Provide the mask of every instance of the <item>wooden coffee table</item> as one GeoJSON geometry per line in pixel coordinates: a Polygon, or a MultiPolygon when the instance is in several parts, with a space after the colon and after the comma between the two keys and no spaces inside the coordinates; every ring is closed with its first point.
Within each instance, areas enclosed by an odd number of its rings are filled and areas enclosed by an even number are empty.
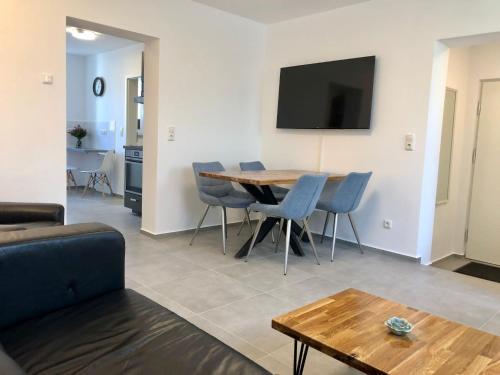
{"type": "Polygon", "coordinates": [[[294,339],[294,374],[302,374],[309,347],[316,349],[367,374],[398,374],[402,375],[417,374],[500,374],[500,337],[480,331],[446,319],[354,289],[348,289],[339,293],[272,319],[272,327],[294,339]],[[399,337],[390,333],[383,323],[392,316],[404,317],[414,325],[412,333],[405,337],[399,337]],[[296,346],[301,341],[300,353],[296,346]]]}

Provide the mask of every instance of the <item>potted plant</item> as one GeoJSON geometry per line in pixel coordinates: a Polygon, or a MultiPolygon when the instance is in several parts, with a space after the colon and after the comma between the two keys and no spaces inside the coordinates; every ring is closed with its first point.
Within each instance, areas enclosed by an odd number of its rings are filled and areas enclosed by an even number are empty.
{"type": "Polygon", "coordinates": [[[87,131],[84,127],[83,129],[79,124],[66,132],[77,139],[76,147],[79,148],[82,146],[82,139],[87,135],[87,131]]]}

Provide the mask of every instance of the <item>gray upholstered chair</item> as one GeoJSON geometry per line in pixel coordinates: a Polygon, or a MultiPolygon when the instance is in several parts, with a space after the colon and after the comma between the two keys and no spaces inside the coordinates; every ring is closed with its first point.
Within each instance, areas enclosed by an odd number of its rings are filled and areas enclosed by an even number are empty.
{"type": "Polygon", "coordinates": [[[261,212],[262,215],[257,225],[246,259],[247,261],[254,246],[261,226],[267,216],[281,218],[280,223],[280,234],[285,219],[287,220],[285,252],[284,273],[286,276],[289,248],[290,244],[291,226],[292,220],[297,221],[302,221],[310,241],[316,260],[319,266],[319,261],[313,239],[306,219],[314,210],[327,179],[327,175],[307,175],[301,176],[297,182],[285,197],[282,202],[277,205],[271,205],[256,203],[250,205],[250,210],[261,212]]]}
{"type": "Polygon", "coordinates": [[[325,188],[325,193],[321,196],[316,206],[316,210],[321,210],[326,212],[325,222],[322,234],[321,243],[323,242],[329,219],[330,214],[333,214],[333,231],[332,240],[331,261],[333,261],[334,251],[336,239],[338,218],[340,214],[347,214],[361,253],[363,253],[363,249],[360,240],[358,232],[351,214],[358,206],[360,202],[368,182],[373,172],[363,173],[359,173],[353,172],[348,174],[336,188],[328,194],[325,188]]]}
{"type": "Polygon", "coordinates": [[[198,174],[201,172],[221,172],[225,170],[220,162],[210,162],[204,163],[196,162],[192,164],[195,176],[199,196],[201,201],[208,204],[198,224],[194,234],[189,244],[191,245],[196,237],[203,222],[211,206],[212,207],[221,207],[222,217],[222,229],[223,251],[226,255],[227,223],[227,219],[226,208],[244,209],[245,213],[245,218],[248,222],[249,226],[251,227],[249,215],[247,208],[256,200],[247,193],[236,190],[230,182],[201,176],[198,174]]]}
{"type": "MultiPolygon", "coordinates": [[[[258,161],[253,161],[251,162],[241,162],[239,163],[241,171],[257,171],[266,170],[266,169],[262,162],[258,161]]],[[[279,201],[283,200],[286,195],[289,191],[289,189],[282,187],[274,185],[271,185],[270,187],[276,199],[279,201]]]]}

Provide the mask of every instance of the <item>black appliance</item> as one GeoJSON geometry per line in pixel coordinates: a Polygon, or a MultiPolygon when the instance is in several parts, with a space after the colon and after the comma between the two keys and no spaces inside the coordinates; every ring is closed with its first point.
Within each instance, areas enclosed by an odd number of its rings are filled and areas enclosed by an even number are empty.
{"type": "Polygon", "coordinates": [[[365,57],[290,67],[281,68],[280,79],[277,122],[277,128],[302,129],[369,129],[370,125],[375,63],[375,56],[365,57]]]}
{"type": "Polygon", "coordinates": [[[143,160],[143,151],[138,149],[129,149],[125,148],[125,186],[124,203],[125,207],[132,209],[132,212],[139,215],[142,213],[142,182],[143,160]]]}

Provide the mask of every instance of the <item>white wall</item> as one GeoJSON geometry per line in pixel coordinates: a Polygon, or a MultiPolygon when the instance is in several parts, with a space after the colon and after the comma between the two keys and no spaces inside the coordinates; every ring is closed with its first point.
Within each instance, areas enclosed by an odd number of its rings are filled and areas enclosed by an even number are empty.
{"type": "Polygon", "coordinates": [[[66,106],[66,118],[70,121],[77,121],[86,120],[86,93],[88,89],[88,85],[85,79],[86,77],[86,56],[67,54],[66,57],[67,77],[66,86],[67,99],[66,106]]]}
{"type": "MultiPolygon", "coordinates": [[[[320,168],[326,171],[348,172],[373,170],[374,174],[359,210],[355,215],[363,242],[368,245],[415,257],[422,257],[425,263],[429,262],[431,252],[433,219],[440,135],[439,128],[439,112],[446,82],[441,76],[446,73],[446,49],[436,43],[440,39],[498,31],[500,27],[495,20],[500,16],[500,3],[486,0],[471,2],[467,0],[416,0],[412,1],[388,0],[374,0],[329,12],[271,25],[268,31],[262,97],[262,156],[265,163],[272,167],[291,168],[320,168]],[[377,55],[372,122],[371,131],[307,131],[277,130],[275,126],[280,67],[363,56],[377,55]],[[417,147],[415,152],[404,151],[403,142],[405,133],[416,133],[417,147]],[[393,219],[393,230],[387,230],[381,226],[384,218],[393,219]],[[434,83],[431,96],[431,77],[434,83]]],[[[340,237],[353,240],[352,234],[344,221],[340,229],[340,237]]],[[[322,228],[318,219],[313,227],[318,231],[322,228]]]]}
{"type": "Polygon", "coordinates": [[[450,198],[448,203],[436,207],[436,211],[432,258],[436,260],[453,253],[463,255],[465,251],[464,242],[464,235],[467,224],[467,211],[469,203],[469,197],[471,177],[471,163],[474,145],[477,122],[476,112],[480,89],[480,79],[500,78],[500,42],[467,47],[450,49],[448,70],[447,85],[458,90],[457,97],[455,123],[450,181],[450,198]]]}
{"type": "MultiPolygon", "coordinates": [[[[66,118],[65,25],[68,16],[156,37],[146,44],[146,53],[159,57],[158,63],[154,58],[146,62],[146,70],[155,73],[146,78],[146,93],[158,92],[157,98],[150,97],[145,109],[145,199],[142,224],[144,229],[154,234],[195,227],[201,208],[194,186],[190,163],[195,160],[219,160],[232,168],[242,159],[259,158],[259,79],[265,28],[257,23],[219,11],[195,2],[182,0],[146,0],[139,5],[133,0],[53,0],[49,6],[44,2],[5,0],[0,3],[0,55],[12,57],[0,60],[1,71],[12,73],[4,79],[0,96],[4,124],[0,128],[0,156],[3,181],[0,188],[0,198],[5,200],[66,202],[65,180],[66,138],[64,131],[66,118]],[[41,72],[51,72],[54,76],[54,85],[41,85],[41,72]],[[167,142],[168,126],[177,126],[177,141],[167,142]],[[28,131],[36,136],[25,137],[28,131]],[[148,120],[153,125],[148,129],[148,120]]],[[[209,222],[220,221],[215,217],[209,217],[209,222]]]]}

